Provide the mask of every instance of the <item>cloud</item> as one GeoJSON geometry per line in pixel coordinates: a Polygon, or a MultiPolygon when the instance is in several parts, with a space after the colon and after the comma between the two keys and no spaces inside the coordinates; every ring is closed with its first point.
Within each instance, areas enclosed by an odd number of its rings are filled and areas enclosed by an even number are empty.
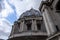
{"type": "Polygon", "coordinates": [[[13,3],[11,4],[15,5],[17,13],[17,17],[18,19],[20,15],[27,10],[31,9],[32,8],[37,9],[37,11],[40,4],[41,0],[21,0],[23,1],[19,0],[12,0],[13,1],[10,0],[8,1],[12,1],[9,3],[13,3]]]}
{"type": "Polygon", "coordinates": [[[14,15],[13,13],[15,13],[15,11],[11,8],[11,6],[7,3],[7,1],[5,0],[2,2],[0,3],[1,4],[1,7],[4,7],[4,8],[2,8],[2,11],[0,12],[0,38],[2,38],[2,39],[7,39],[9,35],[10,35],[11,29],[12,28],[11,26],[12,26],[12,23],[11,22],[12,20],[11,19],[13,19],[12,17],[8,17],[11,16],[12,14],[14,15]],[[10,20],[7,19],[7,17],[11,18],[10,20]],[[2,5],[3,3],[4,5],[2,5]],[[11,14],[11,15],[10,14],[11,14]],[[11,20],[11,21],[10,20],[11,20]]]}
{"type": "Polygon", "coordinates": [[[8,39],[7,35],[8,37],[9,35],[9,33],[6,33],[2,31],[0,31],[0,39],[8,39]]]}
{"type": "Polygon", "coordinates": [[[0,30],[3,30],[5,32],[10,32],[11,28],[11,23],[7,20],[3,18],[1,18],[0,21],[0,30]]]}
{"type": "Polygon", "coordinates": [[[5,9],[2,9],[1,13],[0,11],[0,17],[3,17],[1,18],[6,17],[12,12],[13,12],[13,10],[10,6],[6,1],[7,0],[4,0],[2,4],[1,5],[4,3],[5,4],[1,7],[5,7],[5,9]]]}
{"type": "Polygon", "coordinates": [[[1,18],[0,21],[0,38],[3,38],[1,37],[2,35],[4,39],[5,35],[7,38],[9,36],[11,29],[11,24],[10,26],[11,23],[7,20],[3,18],[1,18]]]}

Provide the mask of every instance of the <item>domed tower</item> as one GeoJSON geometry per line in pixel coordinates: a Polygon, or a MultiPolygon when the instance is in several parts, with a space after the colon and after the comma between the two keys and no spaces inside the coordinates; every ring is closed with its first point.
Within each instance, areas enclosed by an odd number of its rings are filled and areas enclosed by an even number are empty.
{"type": "Polygon", "coordinates": [[[40,12],[34,9],[31,9],[27,11],[22,14],[18,20],[14,22],[14,24],[12,28],[11,34],[9,38],[9,40],[46,40],[47,36],[47,34],[44,23],[42,15],[40,12]]]}

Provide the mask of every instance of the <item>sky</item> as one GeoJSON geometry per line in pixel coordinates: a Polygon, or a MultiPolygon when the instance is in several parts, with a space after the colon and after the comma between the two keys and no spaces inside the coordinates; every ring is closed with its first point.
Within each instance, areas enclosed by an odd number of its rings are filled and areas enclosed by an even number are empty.
{"type": "Polygon", "coordinates": [[[42,0],[0,0],[0,40],[2,38],[3,39],[7,39],[10,34],[12,27],[12,26],[14,22],[15,21],[19,18],[22,13],[32,8],[36,9],[37,11],[40,5],[41,1],[42,0]]]}

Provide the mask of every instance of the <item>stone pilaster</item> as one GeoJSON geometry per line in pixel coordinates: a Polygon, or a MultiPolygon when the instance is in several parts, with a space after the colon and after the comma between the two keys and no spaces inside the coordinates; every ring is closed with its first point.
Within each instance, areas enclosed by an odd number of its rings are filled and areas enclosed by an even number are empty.
{"type": "Polygon", "coordinates": [[[43,16],[45,24],[48,34],[48,35],[53,34],[54,34],[56,30],[52,21],[50,17],[49,13],[47,9],[45,9],[43,13],[43,16]]]}
{"type": "Polygon", "coordinates": [[[43,17],[45,25],[48,35],[50,35],[50,31],[48,25],[45,14],[43,11],[43,17]]]}

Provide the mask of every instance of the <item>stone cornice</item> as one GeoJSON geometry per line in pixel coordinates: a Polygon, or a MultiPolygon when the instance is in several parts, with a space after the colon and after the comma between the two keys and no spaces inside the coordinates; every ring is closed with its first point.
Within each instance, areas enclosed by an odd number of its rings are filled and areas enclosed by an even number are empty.
{"type": "Polygon", "coordinates": [[[52,5],[52,4],[54,0],[50,1],[51,2],[47,1],[42,1],[40,5],[39,9],[41,12],[41,10],[43,6],[44,5],[48,6],[52,5]]]}

